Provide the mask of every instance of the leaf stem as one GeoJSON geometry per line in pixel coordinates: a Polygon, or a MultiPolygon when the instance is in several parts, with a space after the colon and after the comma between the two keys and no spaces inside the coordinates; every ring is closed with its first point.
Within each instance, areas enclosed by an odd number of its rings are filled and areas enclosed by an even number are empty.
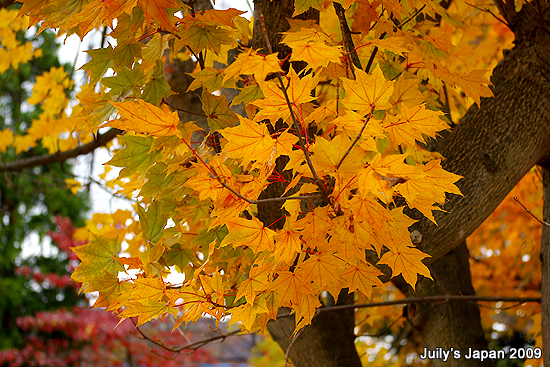
{"type": "Polygon", "coordinates": [[[360,131],[357,136],[343,156],[338,164],[336,168],[338,170],[346,157],[348,156],[351,150],[360,138],[369,120],[372,115],[372,112],[371,112],[366,116],[365,121],[360,131]]]}

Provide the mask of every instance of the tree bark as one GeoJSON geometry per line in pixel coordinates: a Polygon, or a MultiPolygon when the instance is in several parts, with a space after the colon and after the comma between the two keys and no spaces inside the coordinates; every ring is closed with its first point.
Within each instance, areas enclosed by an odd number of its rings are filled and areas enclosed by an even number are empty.
{"type": "MultiPolygon", "coordinates": [[[[469,348],[473,350],[487,350],[488,346],[481,323],[479,308],[475,302],[451,301],[439,303],[420,303],[407,305],[407,317],[424,343],[424,348],[437,351],[437,347],[450,352],[448,359],[429,359],[434,367],[445,366],[463,366],[467,367],[480,366],[495,366],[494,361],[489,359],[482,361],[478,359],[466,359],[469,348]],[[455,351],[459,351],[460,355],[454,355],[455,351]]],[[[422,297],[443,295],[475,295],[471,279],[468,250],[464,240],[459,246],[430,265],[430,270],[434,281],[424,277],[416,284],[416,295],[422,297]]],[[[410,289],[409,296],[415,295],[410,289]]],[[[419,351],[422,355],[424,350],[419,351]]]]}
{"type": "MultiPolygon", "coordinates": [[[[313,318],[311,325],[304,327],[302,332],[297,336],[296,340],[292,345],[288,354],[290,359],[295,366],[328,367],[336,367],[340,366],[351,367],[361,367],[361,362],[354,344],[355,338],[354,329],[355,325],[354,316],[354,310],[351,309],[339,312],[323,312],[313,318]]],[[[286,353],[290,345],[295,327],[295,320],[294,316],[281,318],[276,321],[270,321],[267,326],[271,336],[281,346],[282,350],[286,353]]],[[[353,304],[353,294],[346,294],[342,292],[336,305],[353,304]]],[[[290,309],[282,308],[279,313],[287,313],[290,309]]]]}

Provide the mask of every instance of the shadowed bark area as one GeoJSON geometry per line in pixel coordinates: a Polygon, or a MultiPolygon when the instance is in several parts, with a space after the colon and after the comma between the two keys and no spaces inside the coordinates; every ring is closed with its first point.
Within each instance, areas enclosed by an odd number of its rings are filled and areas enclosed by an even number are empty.
{"type": "MultiPolygon", "coordinates": [[[[346,310],[342,312],[323,312],[314,317],[310,326],[306,326],[291,347],[289,354],[290,360],[297,366],[334,367],[340,366],[351,367],[360,367],[361,363],[354,344],[355,336],[353,331],[355,326],[354,315],[354,310],[346,310]]],[[[268,329],[272,337],[286,353],[292,339],[291,337],[295,327],[295,318],[291,316],[268,322],[268,329]]],[[[340,295],[337,305],[353,303],[353,294],[347,294],[343,291],[340,295]]],[[[290,309],[282,308],[279,313],[287,313],[290,309]]]]}
{"type": "MultiPolygon", "coordinates": [[[[483,361],[476,359],[466,359],[469,348],[473,350],[487,350],[488,346],[481,324],[479,308],[475,302],[451,301],[440,303],[420,303],[407,305],[407,318],[421,338],[427,350],[436,350],[451,351],[447,360],[439,359],[434,359],[430,361],[434,367],[443,366],[463,366],[467,367],[480,366],[495,366],[494,361],[489,359],[483,361]],[[457,349],[460,353],[460,358],[455,360],[453,353],[457,349]]],[[[424,277],[417,283],[416,294],[411,290],[408,296],[418,296],[422,297],[444,295],[474,295],[475,292],[472,285],[468,251],[464,240],[460,245],[430,265],[430,270],[434,281],[424,277]]]]}

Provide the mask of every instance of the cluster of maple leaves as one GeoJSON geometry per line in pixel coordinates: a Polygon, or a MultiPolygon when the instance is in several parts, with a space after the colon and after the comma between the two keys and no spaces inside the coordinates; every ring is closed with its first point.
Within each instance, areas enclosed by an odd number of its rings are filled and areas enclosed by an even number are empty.
{"type": "Polygon", "coordinates": [[[77,2],[71,7],[62,1],[25,0],[18,15],[30,14],[30,22],[82,37],[97,26],[108,25],[116,45],[87,51],[91,59],[84,67],[90,77],[77,96],[79,103],[68,116],[62,105],[48,106],[47,99],[55,96],[55,85],[66,86],[67,78],[49,76],[48,89],[36,85],[33,103],[41,103],[46,114],[41,121],[61,129],[51,133],[60,148],[87,142],[101,126],[126,130],[118,139],[120,146],[108,164],[122,168],[118,177],[106,184],[135,201],[135,214],[121,210],[111,216],[95,216],[89,224],[90,233],[77,233],[91,242],[74,250],[82,262],[72,276],[86,292],[100,292],[95,305],[119,312],[120,318],[138,317],[138,325],[171,313],[177,326],[208,314],[218,319],[231,315],[230,323],[240,322],[245,330],[263,329],[283,305],[296,313],[297,330],[311,322],[324,291],[337,298],[341,290],[358,291],[370,299],[373,287],[384,288],[379,270],[365,259],[368,251],[414,288],[419,274],[430,278],[429,270],[421,261],[427,256],[413,245],[408,228],[415,222],[403,212],[406,205],[434,221],[433,210],[440,210],[448,193],[461,194],[455,184],[460,177],[441,168],[441,157],[419,145],[436,136],[468,103],[460,91],[479,104],[480,98],[492,95],[483,72],[471,67],[491,65],[494,59],[480,57],[476,66],[461,57],[475,46],[470,42],[472,36],[480,43],[489,36],[488,27],[472,32],[472,12],[455,13],[430,0],[339,1],[351,26],[353,45],[342,37],[341,25],[330,1],[295,1],[295,16],[312,7],[321,11],[321,23],[288,18],[290,28],[280,41],[293,50],[288,61],[305,63],[305,69],[283,71],[277,53],[262,54],[248,47],[251,23],[236,9],[198,11],[178,0],[116,0],[77,2]],[[166,54],[171,58],[190,58],[197,63],[189,90],[202,88],[201,103],[209,128],[207,132],[191,122],[182,124],[177,113],[161,102],[172,93],[165,77],[166,54]],[[287,213],[280,230],[258,219],[258,203],[280,202],[287,213]],[[273,181],[286,181],[283,196],[258,199],[273,181]],[[287,157],[288,183],[275,168],[278,157],[287,157]],[[186,275],[182,284],[171,284],[166,277],[174,269],[186,275]],[[225,87],[239,90],[231,103],[217,91],[225,87]],[[228,62],[228,50],[238,47],[241,52],[233,63],[228,62]],[[201,145],[191,140],[196,131],[208,136],[201,145]],[[245,117],[234,113],[229,106],[243,104],[245,117]],[[442,19],[439,26],[427,19],[442,19]]]}

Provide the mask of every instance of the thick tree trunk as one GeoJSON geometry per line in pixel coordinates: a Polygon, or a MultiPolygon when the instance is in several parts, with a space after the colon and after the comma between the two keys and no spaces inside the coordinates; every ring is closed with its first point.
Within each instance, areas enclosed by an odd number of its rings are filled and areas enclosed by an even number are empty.
{"type": "MultiPolygon", "coordinates": [[[[328,367],[336,367],[340,366],[351,367],[361,367],[361,362],[355,348],[354,321],[354,310],[346,310],[342,312],[324,312],[313,318],[311,325],[304,328],[290,348],[289,357],[295,366],[328,367]]],[[[288,350],[295,327],[295,320],[294,316],[268,322],[268,328],[271,336],[281,347],[284,352],[288,350]]],[[[347,294],[341,293],[337,304],[353,304],[353,294],[347,294]]],[[[290,311],[287,309],[281,309],[280,313],[290,311]]]]}
{"type": "MultiPolygon", "coordinates": [[[[495,366],[494,361],[489,359],[482,361],[478,359],[468,359],[469,350],[487,350],[488,346],[481,323],[479,308],[475,302],[450,301],[441,303],[420,303],[407,306],[407,318],[411,323],[420,336],[424,344],[420,353],[429,352],[435,352],[437,358],[430,360],[434,367],[443,366],[462,366],[467,367],[480,366],[495,366]],[[449,354],[445,356],[441,351],[449,354]]],[[[472,285],[469,261],[469,254],[464,240],[459,246],[430,265],[430,270],[434,280],[423,278],[417,283],[416,294],[410,292],[409,296],[474,295],[475,293],[472,285]]]]}

